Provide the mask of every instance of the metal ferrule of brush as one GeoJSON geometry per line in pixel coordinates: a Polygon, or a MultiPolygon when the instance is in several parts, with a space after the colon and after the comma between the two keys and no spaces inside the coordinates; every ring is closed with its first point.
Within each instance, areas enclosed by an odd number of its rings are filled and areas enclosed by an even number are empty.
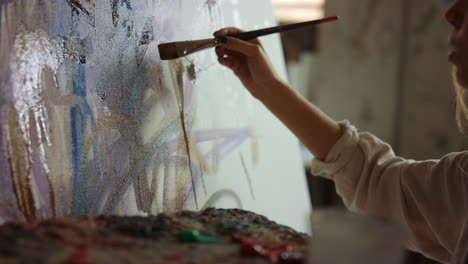
{"type": "Polygon", "coordinates": [[[221,43],[221,39],[215,38],[211,38],[213,39],[207,39],[188,41],[184,41],[175,43],[177,48],[178,56],[184,56],[204,49],[217,46],[221,43]]]}

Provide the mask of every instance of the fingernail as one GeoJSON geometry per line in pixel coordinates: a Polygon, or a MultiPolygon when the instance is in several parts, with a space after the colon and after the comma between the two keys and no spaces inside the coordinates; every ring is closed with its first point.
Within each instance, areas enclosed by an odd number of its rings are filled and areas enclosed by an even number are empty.
{"type": "Polygon", "coordinates": [[[218,38],[222,44],[223,44],[227,43],[228,39],[226,37],[222,36],[218,37],[218,38]]]}

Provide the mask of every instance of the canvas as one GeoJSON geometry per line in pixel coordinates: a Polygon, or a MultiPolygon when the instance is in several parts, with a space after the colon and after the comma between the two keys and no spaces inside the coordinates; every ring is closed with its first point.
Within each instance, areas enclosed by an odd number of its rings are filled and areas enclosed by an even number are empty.
{"type": "MultiPolygon", "coordinates": [[[[236,1],[196,0],[192,1],[172,0],[14,0],[1,2],[0,9],[0,187],[0,222],[62,216],[78,217],[105,214],[129,214],[148,215],[185,209],[196,210],[212,206],[243,208],[261,213],[283,223],[306,231],[310,205],[297,141],[288,130],[245,90],[231,72],[218,64],[212,49],[175,60],[161,61],[157,49],[158,43],[211,37],[215,30],[225,26],[235,26],[250,29],[274,25],[270,1],[260,0],[249,4],[236,1]]],[[[278,36],[264,38],[265,46],[280,74],[285,78],[284,64],[278,36]]]]}

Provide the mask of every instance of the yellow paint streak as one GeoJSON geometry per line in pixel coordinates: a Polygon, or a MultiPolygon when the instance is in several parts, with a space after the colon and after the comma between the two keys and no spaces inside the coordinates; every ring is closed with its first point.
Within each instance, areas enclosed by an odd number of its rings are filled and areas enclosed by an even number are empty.
{"type": "Polygon", "coordinates": [[[14,107],[10,106],[8,112],[7,147],[9,154],[9,159],[14,192],[15,193],[19,208],[28,222],[36,218],[35,204],[31,182],[31,166],[30,168],[31,161],[29,155],[28,146],[24,139],[23,133],[19,127],[18,114],[14,107]],[[14,144],[10,144],[10,142],[15,142],[14,144]]]}
{"type": "Polygon", "coordinates": [[[192,141],[191,139],[191,150],[194,157],[197,162],[197,164],[199,167],[201,171],[200,180],[201,178],[202,187],[205,195],[207,195],[207,190],[204,177],[205,174],[208,170],[208,164],[204,156],[204,155],[195,144],[193,139],[192,141]]]}
{"type": "Polygon", "coordinates": [[[179,115],[181,123],[182,131],[188,158],[189,167],[192,184],[192,190],[194,194],[194,200],[197,211],[199,207],[198,205],[197,192],[196,194],[195,182],[191,166],[191,157],[190,148],[185,121],[185,116],[184,112],[185,112],[184,102],[183,69],[180,60],[174,60],[169,63],[171,63],[170,68],[171,76],[173,81],[173,85],[175,85],[175,94],[179,111],[179,115]]]}
{"type": "Polygon", "coordinates": [[[159,178],[161,177],[160,173],[160,169],[159,166],[155,166],[155,169],[153,170],[151,182],[149,198],[150,202],[150,207],[148,212],[147,213],[151,215],[155,215],[159,213],[158,208],[158,204],[159,204],[157,192],[160,182],[159,178]]]}

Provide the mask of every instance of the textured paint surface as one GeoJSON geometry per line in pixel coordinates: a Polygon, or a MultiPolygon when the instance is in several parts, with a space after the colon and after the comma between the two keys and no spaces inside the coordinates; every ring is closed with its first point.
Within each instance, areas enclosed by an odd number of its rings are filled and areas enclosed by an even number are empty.
{"type": "MultiPolygon", "coordinates": [[[[242,126],[204,129],[196,126],[198,102],[193,98],[197,75],[201,70],[195,65],[204,65],[189,59],[161,62],[156,51],[156,44],[192,36],[191,28],[178,15],[185,7],[182,1],[119,0],[104,1],[82,0],[52,1],[2,1],[0,8],[0,158],[0,222],[10,220],[31,220],[39,217],[96,215],[101,214],[155,214],[159,212],[206,206],[223,195],[231,196],[240,207],[242,203],[234,190],[214,188],[208,191],[203,177],[209,171],[215,171],[224,158],[248,140],[254,140],[251,126],[242,126]],[[207,195],[206,204],[198,203],[197,194],[207,195]],[[210,147],[199,148],[202,143],[211,143],[210,147]]],[[[222,19],[217,1],[199,1],[190,4],[190,8],[196,8],[202,16],[193,22],[219,28],[222,19]]]]}
{"type": "MultiPolygon", "coordinates": [[[[177,60],[161,61],[157,47],[159,43],[207,38],[215,31],[224,26],[239,26],[247,30],[276,25],[270,0],[244,1],[197,0],[188,1],[176,0],[20,0],[0,1],[0,222],[58,216],[76,217],[105,214],[148,215],[185,209],[193,210],[210,207],[239,208],[250,210],[305,232],[310,232],[309,216],[311,207],[297,139],[258,101],[251,96],[229,69],[220,66],[213,50],[205,50],[177,60]]],[[[264,46],[280,76],[287,78],[279,36],[272,35],[262,39],[264,46]]]]}

